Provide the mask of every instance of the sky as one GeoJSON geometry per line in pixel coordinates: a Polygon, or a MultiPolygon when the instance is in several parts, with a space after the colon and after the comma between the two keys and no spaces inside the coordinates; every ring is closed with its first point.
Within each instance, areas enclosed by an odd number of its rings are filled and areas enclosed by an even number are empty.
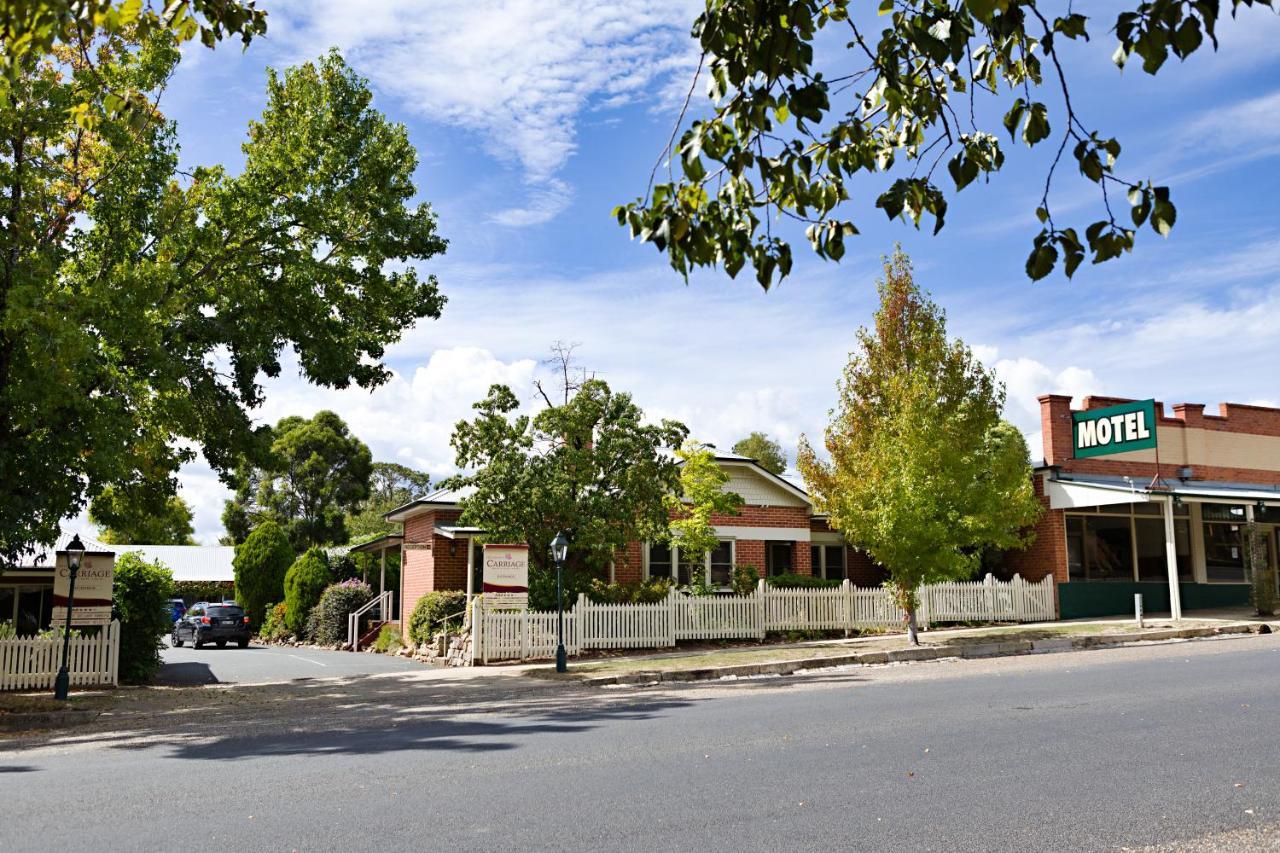
{"type": "MultiPolygon", "coordinates": [[[[1132,255],[1032,284],[1022,269],[1038,226],[1034,216],[1051,151],[1004,142],[1010,159],[1002,173],[953,197],[945,228],[937,236],[885,218],[872,201],[888,182],[883,176],[858,184],[847,212],[861,230],[840,264],[818,260],[795,233],[796,270],[768,294],[747,273],[699,272],[686,283],[651,246],[632,242],[609,214],[614,205],[639,197],[669,135],[698,60],[688,31],[702,4],[696,0],[649,0],[588,4],[566,1],[260,0],[269,15],[269,34],[248,48],[189,46],[161,106],[178,124],[184,167],[219,163],[238,171],[247,123],[263,110],[266,71],[317,58],[333,46],[371,83],[375,108],[406,126],[419,155],[419,198],[434,206],[449,251],[419,267],[437,277],[448,302],[439,321],[422,320],[387,352],[393,378],[375,392],[310,387],[292,370],[266,384],[266,402],[253,416],[262,423],[330,408],[340,414],[380,461],[401,462],[441,478],[455,471],[449,435],[494,382],[508,383],[530,406],[554,341],[575,343],[579,363],[635,399],[649,417],[682,419],[695,437],[725,449],[754,429],[778,439],[793,462],[801,433],[818,445],[858,328],[871,320],[882,257],[899,242],[914,260],[917,280],[947,312],[948,325],[1007,385],[1006,416],[1028,436],[1032,458],[1041,459],[1038,394],[1109,395],[1177,402],[1280,404],[1280,202],[1280,16],[1249,9],[1219,26],[1221,49],[1171,63],[1155,78],[1110,63],[1115,40],[1097,20],[1094,41],[1064,49],[1076,109],[1086,123],[1123,142],[1118,172],[1172,186],[1178,222],[1167,240],[1144,229],[1132,255]]],[[[215,544],[226,490],[202,459],[182,470],[180,493],[194,508],[197,540],[215,544]]],[[[1101,212],[1095,188],[1077,176],[1069,157],[1055,182],[1054,215],[1082,229],[1101,212]]],[[[818,56],[839,67],[843,44],[824,39],[818,56]]],[[[1106,14],[1112,3],[1077,3],[1076,10],[1106,14]]],[[[706,102],[699,84],[694,112],[706,102]]]]}

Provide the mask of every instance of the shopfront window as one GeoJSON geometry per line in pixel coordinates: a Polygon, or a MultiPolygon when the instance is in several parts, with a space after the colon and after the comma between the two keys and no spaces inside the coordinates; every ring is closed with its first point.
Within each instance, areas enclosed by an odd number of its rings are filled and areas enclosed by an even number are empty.
{"type": "MultiPolygon", "coordinates": [[[[1083,508],[1066,513],[1066,539],[1069,576],[1072,581],[1162,581],[1167,579],[1167,562],[1162,505],[1153,503],[1083,508]]],[[[1192,578],[1190,538],[1190,524],[1186,506],[1175,506],[1174,533],[1175,551],[1179,577],[1188,581],[1192,578]]]]}
{"type": "Polygon", "coordinates": [[[1245,583],[1245,561],[1243,543],[1243,525],[1218,522],[1205,522],[1204,529],[1206,575],[1208,581],[1245,583]]]}

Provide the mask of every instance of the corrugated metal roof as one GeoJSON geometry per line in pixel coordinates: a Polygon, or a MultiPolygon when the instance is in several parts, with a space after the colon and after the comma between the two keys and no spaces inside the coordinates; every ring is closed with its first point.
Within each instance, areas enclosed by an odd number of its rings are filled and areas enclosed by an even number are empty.
{"type": "Polygon", "coordinates": [[[175,581],[234,581],[233,563],[235,548],[231,546],[118,545],[109,547],[119,555],[128,552],[138,552],[147,561],[158,561],[171,570],[175,581]]]}

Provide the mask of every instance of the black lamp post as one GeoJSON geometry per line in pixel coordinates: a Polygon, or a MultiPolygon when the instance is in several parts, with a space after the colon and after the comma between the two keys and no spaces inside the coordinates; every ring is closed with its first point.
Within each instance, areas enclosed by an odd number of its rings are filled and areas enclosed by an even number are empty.
{"type": "Polygon", "coordinates": [[[77,533],[66,549],[69,578],[69,584],[64,631],[64,639],[61,666],[56,677],[54,699],[67,701],[69,692],[69,644],[76,577],[86,550],[77,533]]]}
{"type": "Polygon", "coordinates": [[[561,673],[567,672],[567,657],[564,643],[563,620],[563,590],[562,579],[564,562],[566,558],[569,542],[564,532],[559,532],[552,541],[550,547],[551,555],[556,565],[557,575],[558,633],[558,641],[556,653],[556,672],[561,673]]]}

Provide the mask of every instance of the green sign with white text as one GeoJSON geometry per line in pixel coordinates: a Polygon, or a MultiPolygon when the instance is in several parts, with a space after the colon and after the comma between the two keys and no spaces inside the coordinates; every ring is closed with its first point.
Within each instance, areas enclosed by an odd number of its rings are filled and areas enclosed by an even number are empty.
{"type": "Polygon", "coordinates": [[[1155,448],[1157,444],[1156,428],[1157,420],[1154,400],[1143,400],[1097,409],[1073,413],[1073,457],[1084,458],[1155,448]]]}

